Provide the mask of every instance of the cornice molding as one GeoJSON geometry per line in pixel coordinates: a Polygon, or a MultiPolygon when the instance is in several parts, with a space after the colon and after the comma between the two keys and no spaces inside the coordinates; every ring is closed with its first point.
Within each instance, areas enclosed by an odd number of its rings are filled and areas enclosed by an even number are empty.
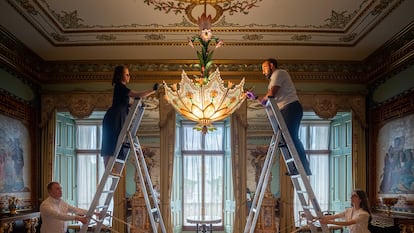
{"type": "Polygon", "coordinates": [[[34,121],[34,108],[31,104],[26,101],[22,100],[11,94],[0,89],[0,114],[17,119],[23,122],[24,124],[29,125],[33,123],[34,121]]]}
{"type": "MultiPolygon", "coordinates": [[[[82,62],[49,62],[41,77],[41,82],[54,83],[86,81],[95,82],[104,81],[106,82],[112,79],[113,68],[117,65],[125,65],[129,67],[131,74],[139,77],[140,82],[152,82],[156,79],[171,81],[177,81],[181,76],[182,69],[186,71],[188,75],[198,74],[198,68],[193,65],[199,62],[195,60],[173,61],[146,61],[98,62],[93,64],[82,62]]],[[[361,83],[363,84],[365,72],[361,63],[317,61],[280,61],[280,68],[288,70],[294,80],[305,81],[327,81],[361,83]]],[[[247,82],[255,82],[256,79],[262,79],[261,68],[262,60],[215,60],[215,65],[220,69],[220,73],[230,79],[240,79],[240,77],[245,77],[247,82]]]]}
{"type": "Polygon", "coordinates": [[[22,81],[30,86],[35,89],[38,89],[40,84],[40,76],[44,61],[38,56],[24,45],[20,41],[0,25],[0,68],[1,68],[22,80],[22,81]]]}
{"type": "Polygon", "coordinates": [[[366,83],[370,90],[374,89],[383,83],[394,75],[400,72],[413,65],[414,65],[414,22],[409,25],[397,35],[368,57],[364,62],[366,69],[367,73],[366,78],[366,83]]]}
{"type": "MultiPolygon", "coordinates": [[[[120,64],[129,66],[132,74],[140,77],[140,82],[152,82],[156,80],[177,81],[183,69],[190,75],[198,73],[198,69],[194,65],[199,61],[195,60],[140,60],[108,61],[64,61],[56,62],[43,60],[22,44],[13,36],[8,33],[4,28],[0,27],[0,66],[17,77],[21,77],[32,86],[37,85],[55,83],[67,83],[83,81],[88,82],[98,82],[111,80],[113,67],[120,64]]],[[[392,76],[414,64],[414,22],[397,36],[375,52],[364,61],[359,62],[351,61],[296,61],[292,60],[280,61],[280,67],[288,70],[295,81],[340,82],[366,84],[370,89],[374,88],[392,76]]],[[[246,82],[254,82],[259,76],[261,79],[261,60],[215,60],[215,64],[220,68],[220,72],[231,80],[246,77],[246,82]]]]}
{"type": "MultiPolygon", "coordinates": [[[[76,93],[52,93],[42,95],[42,120],[41,126],[47,121],[54,111],[69,111],[73,117],[82,119],[88,117],[94,110],[106,110],[111,106],[112,100],[112,93],[96,93],[78,92],[76,93]]],[[[360,94],[348,94],[339,93],[335,94],[300,94],[299,97],[303,106],[304,110],[312,110],[320,117],[324,119],[331,119],[340,111],[348,111],[352,110],[362,125],[366,127],[365,100],[365,96],[360,94]]],[[[174,109],[165,101],[162,94],[158,94],[158,98],[147,99],[152,102],[148,105],[156,108],[160,105],[164,110],[167,109],[166,114],[160,117],[159,127],[164,127],[165,123],[171,116],[169,115],[175,113],[174,109]],[[158,100],[162,97],[162,101],[158,100]]],[[[246,112],[241,114],[239,110],[236,114],[239,120],[246,122],[246,112]]],[[[249,125],[242,125],[247,128],[249,125]]]]}

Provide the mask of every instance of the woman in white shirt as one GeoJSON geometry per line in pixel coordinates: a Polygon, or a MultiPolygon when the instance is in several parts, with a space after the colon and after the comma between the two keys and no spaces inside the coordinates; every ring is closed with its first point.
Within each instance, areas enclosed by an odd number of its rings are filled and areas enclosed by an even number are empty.
{"type": "Polygon", "coordinates": [[[341,213],[334,215],[330,215],[324,216],[320,219],[320,223],[325,224],[332,224],[342,226],[347,226],[350,233],[369,233],[368,226],[372,218],[371,215],[368,199],[366,193],[362,190],[353,190],[351,197],[351,201],[352,207],[347,209],[341,213]],[[342,221],[334,221],[338,218],[342,218],[342,221]]]}

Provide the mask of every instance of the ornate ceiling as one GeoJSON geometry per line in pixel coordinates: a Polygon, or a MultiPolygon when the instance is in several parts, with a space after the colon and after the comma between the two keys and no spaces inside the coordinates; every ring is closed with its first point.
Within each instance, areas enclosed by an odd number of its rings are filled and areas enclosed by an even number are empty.
{"type": "Polygon", "coordinates": [[[73,0],[69,1],[53,0],[5,0],[0,2],[0,25],[46,61],[85,60],[144,60],[149,59],[162,60],[195,59],[195,52],[187,43],[187,38],[199,33],[197,18],[205,11],[213,16],[213,34],[224,41],[224,46],[214,54],[216,59],[259,59],[274,57],[284,60],[313,60],[362,61],[401,31],[412,24],[414,19],[414,0],[340,0],[334,1],[314,0],[206,0],[206,5],[203,0],[73,0]]]}

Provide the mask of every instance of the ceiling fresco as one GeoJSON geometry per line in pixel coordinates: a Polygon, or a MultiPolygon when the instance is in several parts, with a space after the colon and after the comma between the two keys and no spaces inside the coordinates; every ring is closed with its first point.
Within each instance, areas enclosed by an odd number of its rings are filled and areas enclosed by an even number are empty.
{"type": "Polygon", "coordinates": [[[414,9],[414,1],[406,0],[343,0],[337,1],[315,0],[160,0],[73,0],[69,1],[55,0],[5,0],[0,3],[2,25],[30,48],[46,60],[85,59],[191,59],[195,57],[189,48],[183,49],[187,44],[187,38],[200,32],[196,20],[204,12],[212,16],[212,32],[224,42],[223,52],[217,55],[222,59],[255,59],[277,54],[281,59],[362,60],[397,33],[414,21],[409,9],[414,9]]]}

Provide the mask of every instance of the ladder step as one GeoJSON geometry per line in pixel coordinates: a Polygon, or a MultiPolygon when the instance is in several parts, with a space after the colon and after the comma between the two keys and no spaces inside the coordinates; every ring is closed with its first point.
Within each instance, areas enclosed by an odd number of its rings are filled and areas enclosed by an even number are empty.
{"type": "Polygon", "coordinates": [[[111,175],[114,179],[118,179],[121,178],[122,175],[118,173],[114,172],[112,172],[111,175]]]}
{"type": "MultiPolygon", "coordinates": [[[[274,150],[279,149],[281,156],[284,160],[287,168],[287,173],[290,177],[303,209],[306,214],[307,222],[310,223],[308,231],[315,233],[319,231],[319,228],[315,227],[313,222],[314,215],[319,216],[322,214],[309,180],[304,176],[302,180],[302,175],[305,174],[298,152],[292,139],[289,130],[283,117],[277,105],[277,101],[273,98],[269,98],[265,105],[265,108],[268,118],[273,129],[273,136],[269,148],[269,152],[266,157],[266,161],[273,156],[274,150]]],[[[254,232],[258,218],[257,214],[260,210],[261,203],[263,196],[259,194],[259,198],[255,197],[252,204],[255,208],[251,208],[245,226],[244,233],[250,233],[254,232]]],[[[268,185],[267,182],[263,184],[263,179],[267,180],[267,177],[262,175],[269,169],[264,166],[257,188],[259,190],[264,188],[268,185]]],[[[329,233],[329,230],[326,224],[321,224],[322,233],[329,233]]]]}
{"type": "Polygon", "coordinates": [[[106,205],[100,205],[96,206],[97,211],[98,210],[102,209],[106,209],[110,206],[106,205]]]}
{"type": "Polygon", "coordinates": [[[284,143],[279,143],[278,145],[279,149],[281,147],[286,147],[288,146],[284,143]]]}
{"type": "Polygon", "coordinates": [[[103,192],[101,193],[106,194],[110,194],[114,193],[114,190],[103,190],[103,192]]]}
{"type": "Polygon", "coordinates": [[[285,162],[288,163],[290,162],[294,162],[293,156],[292,158],[286,159],[285,162]]]}
{"type": "Polygon", "coordinates": [[[303,209],[310,210],[315,209],[311,206],[307,206],[305,205],[304,204],[303,209]]]}
{"type": "Polygon", "coordinates": [[[117,158],[115,161],[115,163],[125,164],[126,161],[122,159],[117,158]]]}
{"type": "MultiPolygon", "coordinates": [[[[95,195],[88,211],[88,215],[91,216],[96,212],[106,216],[95,220],[95,219],[90,218],[87,224],[83,224],[79,233],[86,233],[91,223],[93,223],[94,232],[101,232],[101,228],[105,225],[105,221],[110,217],[112,217],[108,212],[114,194],[120,180],[127,161],[132,152],[135,156],[136,169],[140,170],[139,175],[141,182],[142,188],[145,189],[145,182],[151,187],[151,179],[149,175],[147,166],[140,167],[138,163],[137,150],[142,152],[137,136],[137,131],[141,122],[145,109],[142,100],[136,98],[133,105],[130,108],[127,116],[118,137],[116,148],[119,149],[118,154],[110,158],[109,163],[106,168],[103,176],[97,187],[95,195]],[[145,181],[142,174],[143,170],[145,173],[145,181]]],[[[159,209],[153,209],[148,198],[148,194],[144,194],[147,210],[156,214],[150,214],[151,225],[154,232],[158,232],[157,227],[159,226],[163,233],[167,232],[159,209]],[[157,226],[155,225],[155,221],[160,224],[157,226]],[[157,220],[153,219],[157,216],[157,220]]],[[[158,203],[155,199],[153,203],[158,203]]]]}

